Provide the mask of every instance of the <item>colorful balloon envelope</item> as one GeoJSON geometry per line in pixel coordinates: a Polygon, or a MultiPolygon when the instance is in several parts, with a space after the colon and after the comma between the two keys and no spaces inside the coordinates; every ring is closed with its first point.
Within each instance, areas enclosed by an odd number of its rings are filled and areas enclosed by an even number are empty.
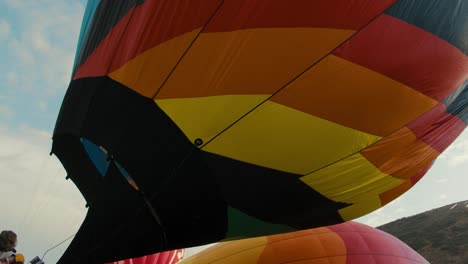
{"type": "Polygon", "coordinates": [[[289,232],[345,222],[378,209],[411,188],[425,173],[439,154],[464,130],[468,121],[468,41],[468,0],[293,0],[131,0],[125,1],[89,0],[83,20],[72,78],[62,105],[54,131],[52,152],[56,154],[87,202],[89,210],[83,225],[59,263],[101,263],[173,249],[190,247],[225,240],[289,232]]]}
{"type": "Polygon", "coordinates": [[[185,250],[183,249],[179,249],[181,250],[177,250],[167,251],[146,256],[117,261],[116,262],[108,263],[109,264],[175,264],[180,263],[180,262],[183,258],[185,250]]]}
{"type": "Polygon", "coordinates": [[[276,235],[226,242],[217,244],[181,262],[181,264],[206,264],[210,263],[225,264],[278,264],[283,263],[318,264],[359,264],[368,263],[391,264],[429,264],[427,260],[403,242],[391,235],[380,230],[354,222],[347,222],[342,224],[276,235]]]}

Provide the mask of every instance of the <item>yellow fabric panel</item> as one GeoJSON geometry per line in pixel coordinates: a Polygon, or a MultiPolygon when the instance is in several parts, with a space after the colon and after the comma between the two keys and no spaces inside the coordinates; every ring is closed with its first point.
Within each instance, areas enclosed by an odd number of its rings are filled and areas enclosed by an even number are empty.
{"type": "Polygon", "coordinates": [[[354,33],[354,31],[350,30],[319,28],[257,28],[225,32],[203,33],[199,36],[158,95],[158,99],[169,98],[196,97],[236,94],[272,94],[292,79],[325,55],[354,33]]]}
{"type": "Polygon", "coordinates": [[[205,264],[209,263],[228,264],[251,263],[256,263],[259,257],[263,251],[267,242],[266,237],[258,237],[256,238],[246,239],[220,243],[209,248],[180,262],[182,264],[205,264]]]}
{"type": "Polygon", "coordinates": [[[197,98],[166,99],[156,100],[158,105],[177,125],[192,142],[199,138],[206,142],[226,128],[235,121],[268,97],[268,95],[228,95],[224,96],[216,96],[197,98]]]}
{"type": "Polygon", "coordinates": [[[338,211],[344,221],[349,221],[358,218],[376,210],[382,207],[381,201],[379,197],[373,196],[363,197],[364,200],[350,206],[343,208],[338,211]]]}
{"type": "Polygon", "coordinates": [[[376,72],[338,57],[330,55],[273,97],[271,100],[351,128],[371,134],[385,136],[404,126],[436,105],[438,102],[405,85],[376,72]]]}
{"type": "Polygon", "coordinates": [[[339,211],[342,216],[345,220],[350,220],[381,207],[380,194],[401,184],[403,180],[391,176],[383,173],[359,153],[338,162],[303,177],[300,179],[305,183],[326,197],[335,201],[348,203],[352,205],[339,211]]]}
{"type": "Polygon", "coordinates": [[[109,77],[125,85],[135,91],[146,97],[153,97],[157,90],[174,67],[179,59],[200,30],[200,28],[187,33],[165,42],[146,51],[131,60],[115,71],[109,74],[109,77]]]}
{"type": "Polygon", "coordinates": [[[371,135],[342,126],[273,102],[268,101],[224,132],[218,137],[203,147],[203,150],[238,160],[270,168],[298,174],[306,174],[356,152],[380,139],[379,137],[371,135]]]}

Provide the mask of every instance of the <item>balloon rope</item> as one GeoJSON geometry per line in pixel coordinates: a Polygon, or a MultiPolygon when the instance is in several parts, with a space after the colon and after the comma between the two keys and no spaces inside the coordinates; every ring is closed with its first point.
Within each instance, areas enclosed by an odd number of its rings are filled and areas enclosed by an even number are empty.
{"type": "Polygon", "coordinates": [[[72,235],[56,245],[51,248],[47,250],[46,250],[41,259],[43,262],[44,258],[48,252],[54,249],[64,243],[68,240],[75,236],[78,233],[76,233],[72,235]]]}

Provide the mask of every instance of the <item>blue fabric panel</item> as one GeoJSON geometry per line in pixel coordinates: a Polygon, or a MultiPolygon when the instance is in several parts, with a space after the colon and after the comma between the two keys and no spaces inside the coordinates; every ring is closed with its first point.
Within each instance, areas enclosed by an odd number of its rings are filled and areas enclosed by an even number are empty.
{"type": "Polygon", "coordinates": [[[466,81],[461,85],[460,85],[458,89],[453,92],[450,96],[446,98],[443,102],[447,107],[447,112],[453,115],[458,117],[462,120],[468,125],[468,80],[464,80],[466,81]]]}
{"type": "Polygon", "coordinates": [[[101,0],[88,0],[86,8],[82,22],[79,38],[78,40],[77,49],[75,54],[75,58],[73,72],[75,72],[77,61],[82,45],[92,19],[101,0]]]}
{"type": "Polygon", "coordinates": [[[400,19],[406,22],[421,28],[447,41],[459,49],[466,54],[468,53],[468,33],[467,29],[468,25],[468,1],[464,0],[400,0],[385,12],[387,14],[400,19]]]}
{"type": "Polygon", "coordinates": [[[110,163],[109,159],[108,161],[108,156],[100,147],[96,145],[92,142],[84,138],[81,138],[81,141],[90,159],[93,163],[99,172],[102,176],[105,176],[109,167],[110,163]]]}

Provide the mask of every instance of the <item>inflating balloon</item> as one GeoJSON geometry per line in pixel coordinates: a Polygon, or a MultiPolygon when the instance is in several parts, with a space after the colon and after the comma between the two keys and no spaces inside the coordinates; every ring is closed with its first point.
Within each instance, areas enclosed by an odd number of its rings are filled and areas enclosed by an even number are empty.
{"type": "Polygon", "coordinates": [[[71,83],[65,96],[55,128],[52,149],[90,206],[85,221],[59,263],[102,263],[179,248],[185,248],[219,241],[289,232],[344,222],[376,210],[411,188],[425,173],[439,154],[464,130],[468,121],[468,56],[468,0],[315,0],[190,0],[144,0],[121,1],[89,0],[84,16],[71,83]]]}
{"type": "Polygon", "coordinates": [[[348,222],[342,224],[282,234],[221,243],[215,245],[181,262],[181,264],[207,264],[211,263],[224,264],[278,264],[283,263],[332,264],[358,264],[369,263],[392,264],[428,264],[429,262],[407,245],[393,236],[377,229],[354,222],[348,222]]]}

